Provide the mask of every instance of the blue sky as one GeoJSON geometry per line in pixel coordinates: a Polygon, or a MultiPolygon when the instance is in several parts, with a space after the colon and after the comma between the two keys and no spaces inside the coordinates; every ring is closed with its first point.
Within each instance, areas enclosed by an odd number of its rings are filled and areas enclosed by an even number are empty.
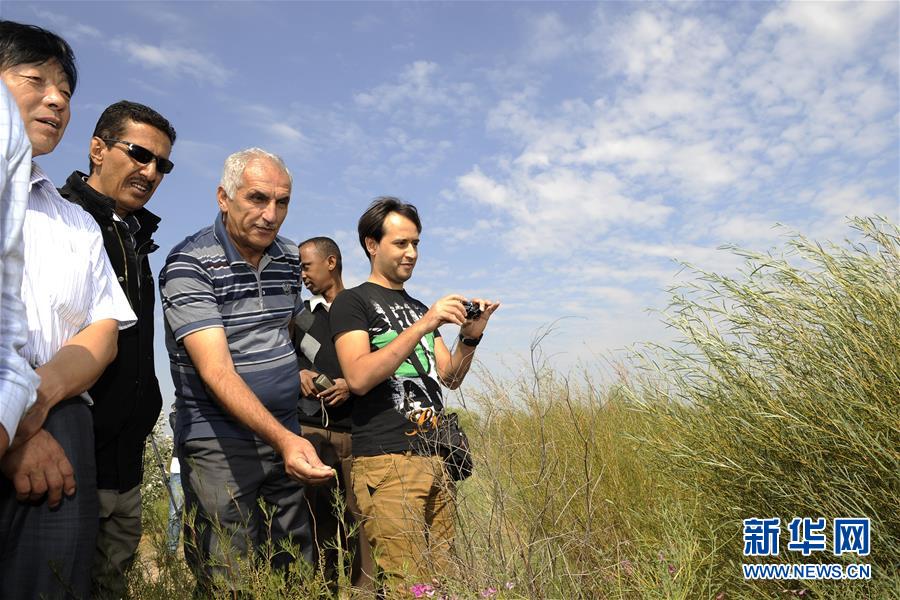
{"type": "MultiPolygon", "coordinates": [[[[517,369],[538,327],[565,316],[544,349],[563,370],[640,341],[664,341],[671,336],[652,309],[666,308],[666,288],[680,281],[678,259],[723,272],[736,268],[735,258],[716,248],[725,243],[762,251],[780,242],[776,222],[817,238],[838,240],[846,236],[845,215],[882,214],[896,221],[899,209],[898,3],[414,3],[4,2],[0,16],[51,28],[68,39],[77,53],[81,76],[66,137],[53,154],[38,160],[60,186],[74,168],[86,170],[88,138],[103,107],[122,98],[144,102],[167,116],[179,132],[172,158],[176,165],[148,206],[163,219],[151,265],[157,272],[172,245],[214,220],[216,186],[224,157],[253,144],[282,154],[295,176],[291,209],[281,233],[296,241],[318,234],[334,236],[344,251],[346,283],[363,282],[369,269],[355,235],[356,220],[373,196],[398,195],[418,205],[425,225],[419,263],[408,289],[427,304],[452,291],[502,300],[478,354],[488,367],[517,369]]],[[[165,394],[172,391],[161,334],[157,344],[158,370],[165,394]]]]}

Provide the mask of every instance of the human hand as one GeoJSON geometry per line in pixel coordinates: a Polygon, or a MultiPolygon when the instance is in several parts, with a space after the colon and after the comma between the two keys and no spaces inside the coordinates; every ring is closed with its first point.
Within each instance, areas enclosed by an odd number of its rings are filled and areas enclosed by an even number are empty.
{"type": "Polygon", "coordinates": [[[304,397],[316,397],[318,393],[314,383],[314,380],[319,374],[313,371],[304,369],[300,371],[300,375],[301,391],[304,397]]]}
{"type": "Polygon", "coordinates": [[[45,429],[41,429],[18,448],[8,451],[0,463],[0,468],[5,476],[13,482],[18,500],[37,502],[46,494],[50,508],[54,508],[61,502],[63,494],[70,496],[75,493],[76,483],[72,466],[58,442],[45,429]]]}
{"type": "Polygon", "coordinates": [[[478,298],[473,298],[471,302],[478,305],[482,312],[476,319],[467,320],[461,327],[460,332],[465,338],[478,338],[483,332],[491,315],[499,308],[500,302],[491,301],[478,298]]]}
{"type": "Polygon", "coordinates": [[[324,400],[325,405],[329,407],[337,407],[344,403],[350,396],[350,391],[345,379],[337,377],[334,381],[334,385],[318,394],[318,397],[324,400]]]}
{"type": "Polygon", "coordinates": [[[451,294],[435,302],[422,318],[422,320],[428,329],[427,332],[432,332],[442,325],[448,323],[453,323],[461,325],[465,322],[465,310],[462,304],[466,297],[456,294],[451,294]]]}
{"type": "Polygon", "coordinates": [[[302,437],[289,433],[282,442],[278,450],[283,458],[287,475],[297,480],[310,485],[320,485],[328,482],[337,475],[333,469],[324,465],[310,442],[302,437]]]}

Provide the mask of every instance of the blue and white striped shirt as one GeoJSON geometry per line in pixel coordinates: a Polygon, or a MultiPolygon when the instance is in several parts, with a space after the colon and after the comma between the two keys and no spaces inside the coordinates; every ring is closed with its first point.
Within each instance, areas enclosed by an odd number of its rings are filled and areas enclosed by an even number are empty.
{"type": "Polygon", "coordinates": [[[182,340],[192,333],[212,327],[223,328],[236,371],[268,410],[290,431],[298,433],[297,404],[300,392],[298,363],[288,331],[288,323],[303,307],[300,297],[300,263],[297,248],[292,242],[280,237],[266,250],[257,269],[243,259],[228,236],[220,214],[214,224],[189,237],[174,247],[159,275],[159,282],[166,329],[165,337],[176,396],[175,443],[192,439],[216,437],[255,439],[255,435],[226,412],[208,392],[186,351],[182,340]]]}
{"type": "Polygon", "coordinates": [[[0,80],[0,423],[5,429],[11,441],[15,435],[18,423],[25,412],[34,402],[40,379],[20,352],[27,339],[27,325],[25,309],[21,296],[24,255],[22,231],[28,199],[28,186],[31,169],[31,147],[15,102],[4,84],[0,80]]]}

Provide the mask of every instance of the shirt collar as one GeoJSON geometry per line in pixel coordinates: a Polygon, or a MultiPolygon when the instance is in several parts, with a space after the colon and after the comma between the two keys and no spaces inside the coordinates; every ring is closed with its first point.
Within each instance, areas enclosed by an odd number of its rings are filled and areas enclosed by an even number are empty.
{"type": "Polygon", "coordinates": [[[319,305],[324,306],[326,310],[330,310],[331,303],[327,302],[323,295],[319,294],[312,296],[309,300],[309,308],[310,312],[314,312],[319,305]]]}
{"type": "Polygon", "coordinates": [[[131,213],[123,220],[128,227],[130,234],[133,235],[137,234],[141,229],[141,225],[140,221],[137,216],[133,213],[131,213]]]}
{"type": "MultiPolygon", "coordinates": [[[[247,262],[240,254],[234,245],[227,232],[221,211],[216,218],[213,229],[214,235],[216,239],[222,246],[225,252],[226,258],[230,264],[241,263],[247,264],[247,262]]],[[[266,249],[264,254],[269,256],[271,260],[284,260],[285,254],[276,235],[276,238],[270,246],[266,249]]],[[[270,261],[260,261],[260,270],[270,261]]]]}
{"type": "Polygon", "coordinates": [[[32,188],[37,184],[43,181],[45,181],[51,185],[52,183],[42,169],[36,162],[32,161],[32,167],[30,181],[30,188],[32,188]]]}

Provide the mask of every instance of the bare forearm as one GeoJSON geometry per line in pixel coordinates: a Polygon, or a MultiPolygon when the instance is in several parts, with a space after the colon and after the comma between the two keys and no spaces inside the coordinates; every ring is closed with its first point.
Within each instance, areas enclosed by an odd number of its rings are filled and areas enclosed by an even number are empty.
{"type": "Polygon", "coordinates": [[[263,405],[258,398],[236,371],[225,367],[203,374],[203,380],[215,398],[225,410],[242,424],[250,429],[280,453],[285,441],[285,436],[290,436],[291,432],[284,427],[263,405]]]}
{"type": "Polygon", "coordinates": [[[341,363],[342,370],[351,392],[357,395],[364,395],[374,387],[392,376],[395,371],[410,355],[423,336],[428,332],[421,320],[406,329],[386,346],[374,352],[363,354],[348,364],[341,363]]]}
{"type": "Polygon", "coordinates": [[[115,357],[117,352],[117,322],[109,320],[92,324],[73,337],[46,363],[35,370],[42,380],[37,390],[37,401],[49,408],[64,399],[76,396],[90,388],[99,378],[105,369],[115,357]]]}
{"type": "Polygon", "coordinates": [[[459,343],[453,353],[446,369],[441,369],[439,375],[443,384],[450,389],[457,389],[462,383],[472,363],[475,351],[474,347],[459,343]]]}

